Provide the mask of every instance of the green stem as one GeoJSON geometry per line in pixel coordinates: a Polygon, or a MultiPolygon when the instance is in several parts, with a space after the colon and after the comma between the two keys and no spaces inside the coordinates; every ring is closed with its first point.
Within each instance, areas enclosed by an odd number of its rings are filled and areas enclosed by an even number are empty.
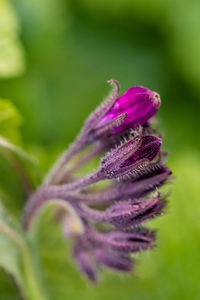
{"type": "Polygon", "coordinates": [[[1,232],[12,240],[13,240],[20,250],[22,255],[23,271],[23,291],[22,291],[25,297],[25,299],[30,300],[47,300],[47,297],[45,296],[36,274],[36,269],[34,265],[34,262],[33,257],[31,254],[30,248],[25,240],[16,232],[10,227],[6,224],[0,221],[0,232],[1,232]]]}
{"type": "Polygon", "coordinates": [[[28,300],[47,300],[47,298],[44,294],[39,282],[38,281],[38,277],[36,277],[36,272],[35,270],[33,258],[31,256],[29,250],[28,253],[25,249],[26,253],[23,254],[24,270],[24,285],[25,293],[27,297],[28,300]]]}

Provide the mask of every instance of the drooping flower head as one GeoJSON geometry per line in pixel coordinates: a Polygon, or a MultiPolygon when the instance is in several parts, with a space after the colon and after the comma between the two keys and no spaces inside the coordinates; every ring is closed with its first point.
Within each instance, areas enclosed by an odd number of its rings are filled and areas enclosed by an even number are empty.
{"type": "Polygon", "coordinates": [[[67,205],[68,214],[64,213],[60,219],[65,237],[73,239],[74,244],[72,253],[82,273],[92,282],[98,281],[99,275],[99,265],[120,272],[132,272],[135,262],[131,259],[130,253],[151,249],[155,247],[156,234],[154,230],[149,230],[143,226],[144,222],[162,214],[166,204],[166,197],[157,190],[168,181],[171,175],[170,169],[165,166],[166,155],[161,151],[162,140],[147,123],[157,112],[161,103],[159,94],[141,86],[131,88],[119,98],[119,85],[117,81],[111,80],[116,88],[110,98],[92,113],[86,122],[78,139],[54,170],[52,178],[29,200],[25,213],[25,225],[28,229],[34,216],[42,205],[52,199],[62,199],[67,205]],[[81,178],[76,178],[75,171],[89,161],[99,155],[103,156],[98,170],[81,178]],[[66,170],[66,165],[69,161],[89,144],[93,144],[93,148],[88,150],[87,154],[79,157],[74,166],[66,170]],[[110,186],[98,188],[94,184],[102,181],[110,181],[110,186]]]}

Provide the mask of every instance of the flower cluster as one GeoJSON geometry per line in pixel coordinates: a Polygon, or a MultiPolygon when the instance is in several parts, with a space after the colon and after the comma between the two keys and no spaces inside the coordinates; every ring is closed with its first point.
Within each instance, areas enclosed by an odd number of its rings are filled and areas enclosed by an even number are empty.
{"type": "Polygon", "coordinates": [[[99,265],[121,272],[131,272],[133,268],[132,253],[150,249],[155,247],[156,232],[143,227],[142,223],[161,214],[166,204],[165,197],[157,190],[170,179],[171,171],[165,165],[166,154],[161,150],[162,140],[158,133],[151,126],[149,121],[157,112],[161,103],[159,94],[141,86],[131,88],[119,97],[119,85],[117,81],[111,79],[114,89],[108,100],[106,101],[90,115],[84,126],[80,135],[68,151],[62,156],[40,188],[28,201],[25,212],[24,224],[26,229],[30,228],[33,218],[37,213],[40,207],[52,199],[62,200],[67,206],[69,213],[61,213],[59,219],[63,227],[65,237],[73,239],[73,254],[82,272],[93,282],[98,281],[99,265]],[[97,156],[103,156],[99,169],[92,173],[82,177],[75,176],[75,171],[97,156]],[[98,186],[93,184],[107,180],[110,184],[98,186]],[[66,168],[67,163],[73,161],[76,155],[75,163],[66,168]],[[81,151],[86,148],[86,153],[81,151]]]}

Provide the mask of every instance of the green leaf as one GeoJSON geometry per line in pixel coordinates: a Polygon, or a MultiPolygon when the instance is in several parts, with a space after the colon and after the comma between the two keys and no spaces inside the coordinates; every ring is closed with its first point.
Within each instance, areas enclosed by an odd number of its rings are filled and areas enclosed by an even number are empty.
{"type": "Polygon", "coordinates": [[[0,99],[0,135],[4,135],[3,136],[8,138],[14,142],[19,142],[20,138],[20,133],[19,135],[18,129],[22,121],[21,115],[20,114],[13,104],[8,100],[4,99],[0,99]]]}
{"type": "Polygon", "coordinates": [[[6,218],[3,212],[3,210],[1,206],[0,207],[0,267],[1,267],[8,273],[13,276],[14,279],[16,284],[21,288],[22,284],[22,280],[20,272],[20,260],[19,262],[20,255],[19,250],[17,246],[16,241],[18,241],[18,236],[14,232],[12,229],[10,222],[6,218]]]}
{"type": "Polygon", "coordinates": [[[13,104],[9,101],[4,99],[0,99],[0,152],[4,154],[15,168],[20,176],[24,184],[28,191],[37,183],[40,177],[40,172],[38,166],[37,161],[29,155],[18,146],[14,145],[12,142],[19,144],[20,142],[20,134],[18,129],[21,123],[22,119],[18,111],[13,104]]]}
{"type": "Polygon", "coordinates": [[[8,140],[1,136],[0,137],[0,148],[2,148],[10,151],[17,155],[17,156],[23,160],[27,161],[34,165],[37,164],[36,160],[29,155],[20,148],[21,147],[16,146],[8,141],[8,140]]]}
{"type": "Polygon", "coordinates": [[[41,176],[41,175],[37,160],[32,157],[21,149],[20,147],[16,146],[3,137],[1,135],[0,137],[0,153],[2,153],[8,160],[15,169],[20,178],[27,193],[28,194],[32,192],[32,191],[38,183],[41,176]]]}
{"type": "Polygon", "coordinates": [[[24,59],[24,51],[18,37],[19,33],[19,26],[17,17],[13,8],[9,0],[0,0],[0,77],[10,77],[22,74],[25,68],[24,59]]]}

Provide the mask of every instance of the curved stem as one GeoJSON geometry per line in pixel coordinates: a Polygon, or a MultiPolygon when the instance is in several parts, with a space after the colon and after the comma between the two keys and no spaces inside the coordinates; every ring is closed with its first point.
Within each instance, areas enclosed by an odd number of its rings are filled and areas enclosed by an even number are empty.
{"type": "Polygon", "coordinates": [[[85,203],[91,205],[98,205],[109,204],[116,200],[116,201],[119,200],[119,199],[121,195],[119,188],[116,184],[114,184],[107,188],[96,192],[86,193],[78,193],[75,197],[77,200],[85,203]]]}
{"type": "Polygon", "coordinates": [[[105,215],[104,211],[101,211],[93,209],[88,207],[82,203],[81,204],[76,206],[76,208],[79,212],[82,217],[86,217],[87,219],[89,218],[95,221],[97,221],[104,222],[105,220],[105,215]]]}
{"type": "Polygon", "coordinates": [[[32,219],[37,212],[38,210],[47,200],[52,199],[68,199],[70,192],[84,189],[90,185],[95,183],[103,179],[105,179],[101,172],[99,171],[96,172],[89,175],[69,184],[54,186],[49,186],[43,187],[37,192],[28,200],[27,205],[25,209],[24,222],[24,226],[26,230],[28,230],[30,226],[31,222],[32,219]]]}
{"type": "MultiPolygon", "coordinates": [[[[26,228],[28,229],[32,225],[38,220],[38,215],[39,217],[44,209],[45,208],[51,206],[55,206],[63,211],[68,218],[68,220],[73,228],[73,234],[79,235],[83,234],[84,230],[84,226],[82,221],[81,219],[72,205],[64,199],[58,198],[53,199],[47,198],[45,199],[43,199],[43,203],[37,208],[37,213],[35,212],[36,213],[33,212],[31,216],[27,219],[26,228]]],[[[69,226],[69,222],[68,222],[68,226],[69,226]]]]}

